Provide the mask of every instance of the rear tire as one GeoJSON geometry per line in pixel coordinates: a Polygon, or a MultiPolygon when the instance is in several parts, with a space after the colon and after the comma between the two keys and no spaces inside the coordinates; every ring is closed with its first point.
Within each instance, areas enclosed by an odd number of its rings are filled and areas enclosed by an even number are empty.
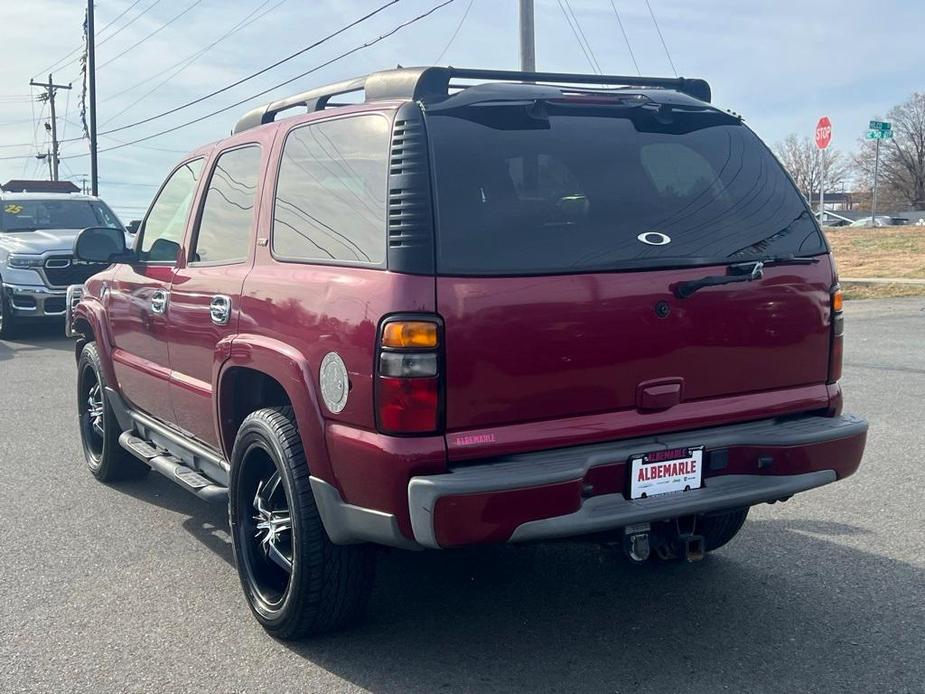
{"type": "Polygon", "coordinates": [[[238,432],[233,449],[229,499],[229,511],[235,560],[246,599],[258,622],[275,638],[293,640],[343,627],[358,620],[364,613],[372,587],[374,563],[373,548],[367,545],[335,545],[328,538],[316,506],[309,480],[309,470],[293,413],[290,407],[260,409],[245,418],[238,432]]]}
{"type": "Polygon", "coordinates": [[[144,477],[150,471],[150,467],[119,446],[118,439],[122,431],[105,394],[106,382],[101,368],[100,359],[95,343],[91,342],[84,346],[78,362],[78,413],[82,447],[89,470],[99,481],[107,482],[144,477]]]}
{"type": "Polygon", "coordinates": [[[748,515],[749,507],[718,514],[706,516],[699,518],[697,524],[697,533],[704,537],[705,551],[711,552],[725,545],[735,537],[742,527],[748,515]]]}

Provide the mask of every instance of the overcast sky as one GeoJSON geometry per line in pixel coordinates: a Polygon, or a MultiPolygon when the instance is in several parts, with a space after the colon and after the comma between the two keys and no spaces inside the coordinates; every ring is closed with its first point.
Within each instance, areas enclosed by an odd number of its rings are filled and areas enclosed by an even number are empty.
{"type": "MultiPolygon", "coordinates": [[[[649,0],[679,74],[706,78],[713,85],[714,103],[739,113],[771,145],[793,132],[810,135],[820,114],[831,116],[834,148],[852,150],[869,120],[925,87],[925,0],[649,0]]],[[[101,133],[163,112],[233,82],[309,44],[383,4],[382,0],[112,0],[96,3],[99,129],[101,133]],[[239,31],[203,52],[210,44],[238,25],[239,31]],[[117,22],[104,27],[133,4],[117,22]]],[[[185,151],[227,135],[238,116],[250,107],[318,85],[387,67],[435,63],[477,67],[517,68],[517,0],[474,0],[460,28],[470,0],[456,0],[420,22],[284,88],[170,134],[100,155],[100,192],[126,221],[140,217],[161,180],[185,151]]],[[[29,100],[29,78],[46,79],[49,66],[80,46],[85,3],[81,0],[5,0],[0,35],[5,57],[0,63],[0,179],[46,176],[47,166],[33,155],[47,148],[43,105],[29,100]]],[[[145,124],[99,137],[101,149],[177,126],[262,91],[366,42],[438,4],[441,0],[402,0],[357,27],[279,67],[207,101],[145,124]]],[[[610,0],[569,0],[601,70],[617,75],[636,72],[610,0]]],[[[590,67],[557,0],[536,0],[537,66],[542,70],[590,72],[590,67]]],[[[614,0],[642,74],[671,76],[672,70],[644,0],[614,0]]],[[[72,82],[74,90],[57,94],[60,139],[79,137],[80,73],[75,61],[54,69],[56,83],[72,82]]],[[[76,178],[89,172],[86,140],[63,143],[61,175],[76,178]]]]}

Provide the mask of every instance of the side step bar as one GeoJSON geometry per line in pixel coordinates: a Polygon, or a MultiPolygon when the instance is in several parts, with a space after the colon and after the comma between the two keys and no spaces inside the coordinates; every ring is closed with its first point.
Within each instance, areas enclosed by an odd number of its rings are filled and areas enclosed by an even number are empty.
{"type": "Polygon", "coordinates": [[[153,469],[202,499],[211,502],[227,502],[228,496],[228,489],[209,480],[198,472],[187,466],[179,459],[167,453],[162,453],[149,443],[127,431],[120,434],[119,443],[123,448],[147,464],[153,469]]]}

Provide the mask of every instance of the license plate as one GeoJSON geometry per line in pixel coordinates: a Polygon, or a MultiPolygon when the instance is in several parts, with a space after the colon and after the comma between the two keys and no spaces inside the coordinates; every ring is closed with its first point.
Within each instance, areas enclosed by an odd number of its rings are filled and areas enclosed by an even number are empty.
{"type": "Polygon", "coordinates": [[[702,477],[703,446],[662,451],[658,451],[631,458],[630,499],[645,498],[663,494],[683,492],[701,487],[702,477]]]}

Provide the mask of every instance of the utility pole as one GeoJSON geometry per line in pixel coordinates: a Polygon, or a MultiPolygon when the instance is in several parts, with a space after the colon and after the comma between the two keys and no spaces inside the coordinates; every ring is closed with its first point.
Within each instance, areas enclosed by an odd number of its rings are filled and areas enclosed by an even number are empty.
{"type": "Polygon", "coordinates": [[[40,160],[44,160],[48,163],[49,171],[49,180],[53,181],[57,180],[53,171],[53,158],[50,152],[45,153],[36,155],[36,159],[40,160]]]}
{"type": "Polygon", "coordinates": [[[43,87],[46,91],[44,97],[48,102],[50,107],[52,147],[49,160],[50,172],[50,180],[55,181],[59,180],[58,168],[59,160],[58,152],[59,148],[57,137],[55,98],[57,89],[71,89],[71,85],[58,85],[53,83],[52,74],[49,74],[47,84],[30,80],[30,86],[34,86],[43,87]]]}
{"type": "Polygon", "coordinates": [[[521,71],[528,72],[536,72],[535,47],[534,10],[534,0],[520,0],[519,7],[520,55],[521,71]]]}
{"type": "Polygon", "coordinates": [[[93,0],[87,0],[87,67],[90,121],[89,125],[91,176],[91,191],[94,196],[98,195],[97,131],[96,120],[96,96],[94,10],[93,0]]]}

